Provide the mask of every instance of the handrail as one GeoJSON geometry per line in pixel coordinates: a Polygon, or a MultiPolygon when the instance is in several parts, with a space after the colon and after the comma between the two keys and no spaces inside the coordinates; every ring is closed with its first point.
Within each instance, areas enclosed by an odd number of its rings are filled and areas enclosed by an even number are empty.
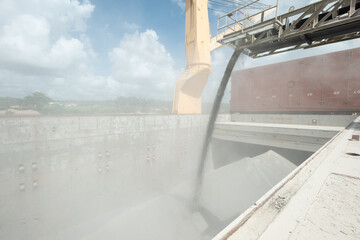
{"type": "Polygon", "coordinates": [[[294,50],[316,47],[322,45],[353,39],[360,37],[359,31],[360,27],[359,23],[360,19],[360,0],[322,0],[297,9],[290,8],[288,12],[271,18],[275,7],[263,10],[250,16],[245,16],[239,20],[233,16],[225,19],[228,21],[224,26],[224,22],[218,23],[218,35],[216,39],[219,44],[226,45],[236,49],[248,49],[247,54],[254,58],[266,56],[294,50]]]}
{"type": "Polygon", "coordinates": [[[246,11],[246,8],[259,1],[259,0],[253,2],[236,9],[233,11],[229,12],[229,13],[218,18],[217,25],[217,36],[223,32],[231,31],[233,32],[241,30],[243,30],[245,26],[245,21],[255,17],[261,15],[260,21],[264,23],[265,13],[274,9],[275,9],[279,6],[271,6],[261,11],[251,15],[247,15],[245,9],[246,11]],[[238,13],[240,13],[243,17],[240,19],[238,19],[238,13]],[[225,21],[225,23],[221,24],[222,21],[225,21]],[[238,28],[235,26],[239,26],[238,28]]]}
{"type": "Polygon", "coordinates": [[[233,11],[228,13],[224,15],[219,17],[218,19],[219,19],[234,13],[234,12],[239,11],[242,9],[243,9],[251,5],[252,5],[257,2],[261,0],[257,0],[255,1],[250,3],[234,10],[233,11]]]}
{"type": "MultiPolygon", "coordinates": [[[[264,14],[268,11],[276,8],[277,11],[278,7],[278,3],[274,6],[270,6],[270,7],[254,14],[248,16],[245,12],[245,9],[258,1],[253,2],[232,11],[227,14],[222,16],[218,18],[217,27],[217,36],[224,32],[229,32],[229,33],[237,31],[244,30],[245,26],[245,21],[255,17],[259,15],[264,14]],[[238,20],[238,12],[244,17],[238,20]],[[235,14],[235,20],[231,17],[235,14]],[[235,29],[233,29],[235,25],[239,25],[239,27],[235,27],[235,29]],[[225,23],[222,23],[225,18],[225,23]],[[243,10],[241,12],[238,10],[243,10]]],[[[279,23],[286,24],[283,21],[303,13],[311,8],[316,8],[325,2],[329,4],[336,2],[339,2],[339,0],[323,0],[308,5],[290,12],[277,16],[273,19],[269,19],[272,20],[276,19],[279,23]]],[[[264,16],[262,16],[260,23],[267,22],[268,20],[264,20],[264,16]]],[[[328,10],[334,7],[333,5],[330,5],[328,10]]],[[[359,0],[355,0],[356,3],[359,0]]],[[[351,0],[344,0],[349,1],[351,0]]]]}

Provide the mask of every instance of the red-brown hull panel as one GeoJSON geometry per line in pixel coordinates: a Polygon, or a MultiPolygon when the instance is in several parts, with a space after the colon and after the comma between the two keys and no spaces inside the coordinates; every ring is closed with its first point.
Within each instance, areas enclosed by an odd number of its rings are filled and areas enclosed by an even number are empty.
{"type": "Polygon", "coordinates": [[[352,112],[360,112],[360,48],[349,50],[280,63],[237,71],[233,73],[232,77],[231,98],[231,112],[250,112],[254,113],[275,112],[303,112],[316,113],[329,112],[333,113],[352,112]]]}

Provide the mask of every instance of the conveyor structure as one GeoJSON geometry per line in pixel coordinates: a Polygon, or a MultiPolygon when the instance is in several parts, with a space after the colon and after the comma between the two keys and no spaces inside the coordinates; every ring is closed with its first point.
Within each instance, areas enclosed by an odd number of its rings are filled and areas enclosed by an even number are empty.
{"type": "Polygon", "coordinates": [[[274,17],[270,19],[266,19],[266,12],[278,6],[269,8],[250,16],[239,14],[242,9],[237,9],[223,16],[218,19],[218,36],[225,32],[218,42],[236,49],[244,49],[246,54],[254,58],[257,58],[284,52],[304,48],[310,48],[332,43],[354,39],[360,37],[360,0],[324,0],[306,6],[299,9],[290,8],[288,13],[274,17]],[[250,19],[260,19],[252,24],[248,24],[250,19]]]}

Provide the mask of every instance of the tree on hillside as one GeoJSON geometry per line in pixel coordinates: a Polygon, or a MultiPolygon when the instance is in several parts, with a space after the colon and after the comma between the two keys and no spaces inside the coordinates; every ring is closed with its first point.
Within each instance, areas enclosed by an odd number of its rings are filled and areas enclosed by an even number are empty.
{"type": "Polygon", "coordinates": [[[40,92],[35,92],[31,95],[24,97],[23,102],[23,107],[28,108],[32,108],[37,110],[41,110],[44,106],[49,105],[47,104],[53,100],[44,94],[40,92]]]}
{"type": "Polygon", "coordinates": [[[0,110],[6,110],[13,106],[16,106],[20,104],[22,100],[22,99],[15,98],[9,97],[0,97],[0,110]]]}

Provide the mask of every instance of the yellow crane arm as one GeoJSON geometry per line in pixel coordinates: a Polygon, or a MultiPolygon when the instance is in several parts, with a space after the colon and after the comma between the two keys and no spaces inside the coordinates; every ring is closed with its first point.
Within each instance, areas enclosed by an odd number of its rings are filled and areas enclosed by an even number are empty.
{"type": "Polygon", "coordinates": [[[207,0],[186,0],[186,15],[185,38],[187,65],[185,72],[180,76],[176,83],[173,105],[173,113],[180,114],[201,114],[201,94],[206,84],[211,71],[210,40],[210,33],[207,0]]]}

